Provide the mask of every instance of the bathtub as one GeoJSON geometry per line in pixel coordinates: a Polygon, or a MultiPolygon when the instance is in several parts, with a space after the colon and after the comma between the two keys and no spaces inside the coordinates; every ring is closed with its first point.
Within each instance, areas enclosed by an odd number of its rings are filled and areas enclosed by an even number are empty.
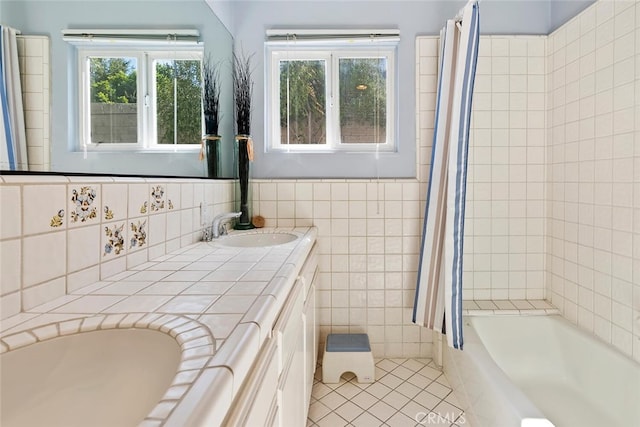
{"type": "Polygon", "coordinates": [[[488,316],[467,316],[464,321],[464,352],[445,347],[443,358],[444,371],[449,380],[471,426],[476,427],[514,426],[529,427],[543,427],[640,426],[640,365],[611,347],[573,325],[559,315],[492,315],[488,316]]]}

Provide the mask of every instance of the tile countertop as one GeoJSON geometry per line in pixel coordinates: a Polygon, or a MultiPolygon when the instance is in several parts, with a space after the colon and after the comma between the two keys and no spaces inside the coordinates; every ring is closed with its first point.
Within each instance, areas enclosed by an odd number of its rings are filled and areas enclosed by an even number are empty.
{"type": "Polygon", "coordinates": [[[72,293],[30,310],[2,320],[0,324],[0,351],[5,352],[33,343],[65,335],[108,328],[151,328],[170,334],[181,344],[182,356],[178,371],[167,393],[139,426],[161,426],[214,425],[220,422],[215,417],[226,413],[264,342],[269,336],[276,319],[317,237],[317,229],[312,227],[289,229],[262,229],[236,233],[284,232],[299,235],[298,239],[281,245],[255,248],[240,248],[221,245],[220,241],[198,242],[104,280],[86,286],[72,293]]]}

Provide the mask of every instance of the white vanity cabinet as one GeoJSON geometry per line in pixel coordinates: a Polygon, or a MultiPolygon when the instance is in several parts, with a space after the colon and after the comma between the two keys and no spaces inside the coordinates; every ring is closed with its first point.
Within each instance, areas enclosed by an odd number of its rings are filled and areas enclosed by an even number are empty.
{"type": "Polygon", "coordinates": [[[318,326],[316,313],[315,282],[317,271],[317,249],[314,245],[304,264],[273,327],[271,335],[264,343],[249,375],[236,398],[224,422],[224,426],[255,426],[304,427],[306,423],[318,351],[318,326]]]}

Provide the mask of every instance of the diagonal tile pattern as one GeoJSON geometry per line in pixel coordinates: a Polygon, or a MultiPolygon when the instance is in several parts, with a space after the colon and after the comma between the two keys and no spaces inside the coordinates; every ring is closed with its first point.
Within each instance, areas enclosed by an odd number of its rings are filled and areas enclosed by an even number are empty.
{"type": "Polygon", "coordinates": [[[458,402],[452,393],[452,389],[442,371],[429,359],[378,359],[376,363],[376,382],[369,384],[358,383],[356,377],[350,373],[344,375],[338,384],[322,384],[322,368],[320,364],[316,371],[308,418],[306,427],[352,427],[412,427],[427,426],[450,427],[468,427],[469,425],[458,402]]]}

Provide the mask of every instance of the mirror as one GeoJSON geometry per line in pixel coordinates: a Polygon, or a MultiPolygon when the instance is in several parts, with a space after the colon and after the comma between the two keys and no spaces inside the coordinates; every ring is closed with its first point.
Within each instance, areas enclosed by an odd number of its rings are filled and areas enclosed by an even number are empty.
{"type": "MultiPolygon", "coordinates": [[[[207,177],[207,162],[199,159],[200,144],[194,142],[193,148],[185,150],[175,148],[143,152],[139,150],[82,150],[80,144],[78,80],[79,69],[77,48],[63,40],[61,30],[68,29],[194,29],[198,31],[200,39],[204,46],[204,57],[219,65],[220,75],[220,107],[221,115],[219,133],[222,137],[220,146],[221,157],[219,178],[233,178],[233,162],[234,140],[232,79],[233,37],[205,0],[188,1],[178,0],[154,1],[150,0],[114,1],[3,0],[0,4],[0,14],[4,24],[17,29],[24,35],[45,35],[49,37],[49,61],[50,79],[44,84],[43,95],[45,102],[50,97],[49,132],[47,132],[46,113],[42,132],[49,133],[50,153],[50,171],[64,173],[114,174],[131,175],[207,177]],[[45,94],[48,82],[50,94],[45,94]]],[[[33,91],[38,89],[23,87],[23,91],[33,91]]],[[[23,86],[30,86],[28,81],[23,86]]]]}

